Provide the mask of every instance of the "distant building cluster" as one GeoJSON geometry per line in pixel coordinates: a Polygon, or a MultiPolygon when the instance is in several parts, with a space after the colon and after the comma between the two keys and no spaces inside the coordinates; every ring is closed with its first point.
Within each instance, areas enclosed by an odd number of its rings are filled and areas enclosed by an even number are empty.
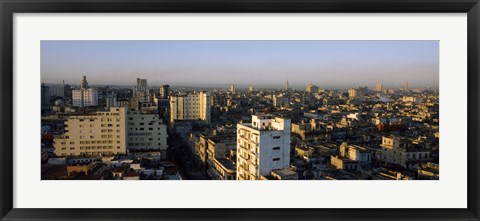
{"type": "Polygon", "coordinates": [[[41,84],[42,141],[41,152],[43,179],[160,180],[201,179],[225,180],[439,180],[439,94],[437,90],[428,88],[408,88],[408,81],[401,88],[386,88],[380,82],[372,87],[353,87],[345,90],[337,89],[325,89],[310,82],[301,90],[292,89],[287,81],[281,89],[255,87],[251,85],[244,88],[232,84],[223,88],[179,87],[167,85],[149,86],[147,79],[137,78],[134,86],[90,85],[84,75],[79,85],[60,84],[56,85],[41,84]]]}

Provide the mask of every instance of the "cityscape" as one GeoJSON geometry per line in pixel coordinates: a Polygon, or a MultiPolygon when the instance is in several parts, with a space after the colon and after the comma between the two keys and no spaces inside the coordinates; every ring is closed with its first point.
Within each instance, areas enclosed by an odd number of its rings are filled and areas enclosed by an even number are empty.
{"type": "Polygon", "coordinates": [[[438,41],[41,41],[41,180],[333,180],[439,180],[439,102],[438,41]]]}

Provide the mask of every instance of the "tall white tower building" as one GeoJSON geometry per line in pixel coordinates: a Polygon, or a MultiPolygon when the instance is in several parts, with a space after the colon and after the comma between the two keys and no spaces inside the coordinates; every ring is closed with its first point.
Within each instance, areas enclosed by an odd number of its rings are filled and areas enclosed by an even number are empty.
{"type": "Polygon", "coordinates": [[[210,94],[204,90],[199,92],[190,92],[186,94],[178,95],[170,95],[170,118],[171,122],[178,120],[198,120],[202,121],[207,124],[210,123],[210,94]]]}
{"type": "Polygon", "coordinates": [[[79,89],[72,90],[72,102],[73,106],[77,107],[98,106],[98,91],[89,87],[86,77],[84,75],[79,89]]]}
{"type": "Polygon", "coordinates": [[[237,124],[237,180],[259,180],[271,175],[273,172],[288,169],[290,165],[290,152],[291,120],[272,116],[274,115],[252,115],[252,123],[247,123],[237,124]]]}

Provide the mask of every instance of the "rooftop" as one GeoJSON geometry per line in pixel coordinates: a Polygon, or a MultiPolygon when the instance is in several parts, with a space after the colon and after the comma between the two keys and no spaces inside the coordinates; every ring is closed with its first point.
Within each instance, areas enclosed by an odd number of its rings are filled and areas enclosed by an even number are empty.
{"type": "Polygon", "coordinates": [[[271,172],[274,173],[282,177],[292,176],[297,175],[297,173],[289,169],[283,169],[279,170],[275,170],[271,172]]]}

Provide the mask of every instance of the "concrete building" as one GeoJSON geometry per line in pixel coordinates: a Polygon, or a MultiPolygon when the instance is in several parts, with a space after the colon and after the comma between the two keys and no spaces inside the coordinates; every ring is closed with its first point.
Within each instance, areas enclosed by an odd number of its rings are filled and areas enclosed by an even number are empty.
{"type": "Polygon", "coordinates": [[[51,108],[50,103],[50,88],[44,84],[42,82],[41,87],[41,113],[44,114],[48,113],[49,112],[51,108]]]}
{"type": "Polygon", "coordinates": [[[186,94],[178,95],[170,95],[170,121],[172,122],[186,120],[202,121],[206,124],[210,124],[210,93],[203,91],[198,92],[190,92],[186,94]]]}
{"type": "Polygon", "coordinates": [[[272,171],[286,169],[290,167],[290,150],[291,120],[269,115],[252,115],[252,123],[247,123],[237,124],[237,180],[258,180],[271,175],[272,171]]]}
{"type": "Polygon", "coordinates": [[[207,169],[206,173],[213,179],[218,180],[236,180],[236,168],[234,163],[235,159],[234,158],[232,162],[232,156],[229,155],[230,152],[236,150],[236,137],[227,135],[218,135],[212,137],[208,139],[207,144],[207,169]]]}
{"type": "Polygon", "coordinates": [[[128,139],[127,142],[127,150],[159,150],[161,154],[161,158],[164,159],[166,158],[167,144],[167,127],[159,117],[158,115],[154,114],[144,114],[137,111],[129,111],[127,115],[128,118],[127,123],[128,127],[127,134],[128,139]]]}
{"type": "Polygon", "coordinates": [[[353,98],[356,97],[360,96],[359,90],[354,88],[350,88],[349,90],[348,88],[348,93],[349,97],[353,98]]]}
{"type": "Polygon", "coordinates": [[[78,89],[72,90],[72,101],[73,106],[78,107],[98,106],[98,91],[94,89],[90,88],[85,89],[81,88],[82,89],[78,89]]]}
{"type": "Polygon", "coordinates": [[[420,146],[412,144],[412,141],[406,138],[397,136],[383,136],[382,139],[380,154],[378,157],[378,160],[385,163],[394,164],[402,166],[408,169],[416,169],[420,167],[422,163],[426,163],[431,159],[430,155],[431,151],[420,146]]]}
{"type": "Polygon", "coordinates": [[[379,83],[377,83],[374,89],[374,90],[378,92],[382,92],[383,90],[383,85],[379,83]]]}
{"type": "Polygon", "coordinates": [[[372,152],[366,148],[356,145],[350,145],[346,143],[342,143],[340,146],[339,151],[340,156],[331,156],[330,163],[336,168],[342,170],[351,170],[356,171],[367,170],[371,168],[372,158],[372,152]]]}
{"type": "Polygon", "coordinates": [[[274,95],[273,98],[273,105],[276,107],[282,106],[290,103],[289,98],[281,95],[274,95]]]}
{"type": "Polygon", "coordinates": [[[163,85],[160,87],[159,94],[160,92],[160,97],[158,98],[163,99],[168,99],[170,94],[170,86],[168,85],[163,85]]]}
{"type": "Polygon", "coordinates": [[[318,93],[319,87],[311,83],[312,84],[307,85],[306,88],[306,92],[313,93],[318,93]]]}
{"type": "Polygon", "coordinates": [[[51,85],[53,86],[49,86],[50,96],[51,97],[61,97],[63,98],[65,94],[64,91],[64,86],[62,85],[51,85]]]}
{"type": "Polygon", "coordinates": [[[85,75],[83,78],[81,82],[80,88],[72,90],[72,105],[75,107],[83,107],[94,106],[98,106],[98,91],[94,89],[89,86],[85,75]]]}
{"type": "Polygon", "coordinates": [[[65,123],[65,131],[64,135],[54,138],[54,153],[58,156],[94,156],[107,155],[122,154],[126,153],[127,141],[125,121],[127,114],[126,108],[120,107],[122,108],[112,108],[108,111],[98,112],[94,114],[69,116],[65,123]]]}
{"type": "Polygon", "coordinates": [[[110,92],[112,93],[108,93],[105,98],[105,103],[107,108],[113,107],[117,107],[118,105],[117,100],[117,96],[115,92],[110,92]]]}
{"type": "Polygon", "coordinates": [[[135,90],[135,97],[137,102],[145,102],[149,101],[149,92],[148,88],[147,79],[145,79],[137,78],[137,84],[135,90]]]}

